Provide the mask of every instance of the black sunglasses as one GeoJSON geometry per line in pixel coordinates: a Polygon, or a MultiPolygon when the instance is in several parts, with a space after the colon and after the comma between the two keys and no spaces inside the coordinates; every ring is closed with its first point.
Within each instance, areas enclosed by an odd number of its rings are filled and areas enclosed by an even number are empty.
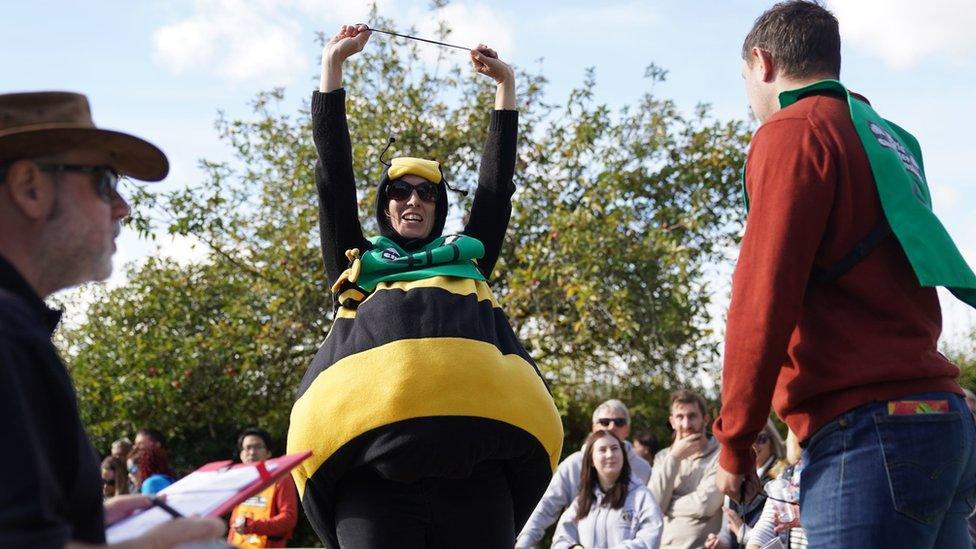
{"type": "Polygon", "coordinates": [[[102,482],[102,484],[107,486],[109,485],[113,485],[116,483],[115,479],[104,479],[103,477],[102,482]]]}
{"type": "Polygon", "coordinates": [[[595,421],[604,427],[608,427],[611,423],[618,427],[626,426],[627,420],[623,418],[600,418],[595,421]]]}
{"type": "Polygon", "coordinates": [[[421,201],[430,202],[436,202],[437,196],[437,185],[433,183],[426,181],[416,185],[413,185],[402,180],[396,180],[389,183],[386,190],[387,197],[396,201],[403,201],[408,199],[415,189],[421,201]]]}
{"type": "Polygon", "coordinates": [[[118,173],[112,168],[108,166],[86,166],[66,164],[42,164],[40,167],[42,171],[55,173],[76,172],[91,174],[96,176],[94,180],[97,194],[107,202],[112,202],[120,197],[117,190],[120,177],[118,173]]]}
{"type": "Polygon", "coordinates": [[[769,442],[770,438],[768,434],[764,432],[758,435],[756,439],[756,444],[764,444],[768,442],[769,442]]]}

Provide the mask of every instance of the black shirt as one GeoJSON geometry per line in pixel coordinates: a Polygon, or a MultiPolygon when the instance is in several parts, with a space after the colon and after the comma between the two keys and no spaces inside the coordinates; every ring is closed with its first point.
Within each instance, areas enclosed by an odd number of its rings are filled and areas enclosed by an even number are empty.
{"type": "Polygon", "coordinates": [[[69,541],[105,543],[104,516],[97,456],[80,421],[76,396],[71,380],[51,341],[51,336],[60,319],[60,312],[49,309],[12,265],[0,255],[0,432],[3,442],[0,452],[0,547],[62,547],[69,541]]]}

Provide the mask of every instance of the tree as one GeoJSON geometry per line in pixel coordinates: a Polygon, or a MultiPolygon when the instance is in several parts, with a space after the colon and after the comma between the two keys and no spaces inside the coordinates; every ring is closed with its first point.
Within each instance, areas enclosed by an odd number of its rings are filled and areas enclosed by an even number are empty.
{"type": "MultiPolygon", "coordinates": [[[[638,103],[615,112],[594,100],[595,72],[591,69],[563,107],[545,102],[543,75],[519,73],[521,131],[513,222],[492,284],[528,350],[535,357],[567,419],[568,452],[579,444],[579,423],[588,429],[590,412],[597,401],[614,396],[629,400],[638,416],[664,422],[668,389],[679,384],[697,384],[697,374],[715,361],[717,342],[707,328],[710,291],[704,271],[739,232],[738,180],[748,134],[742,121],[717,122],[703,105],[688,117],[652,90],[666,73],[651,65],[649,91],[638,103]]],[[[217,120],[218,129],[237,157],[233,163],[205,163],[207,178],[161,196],[140,190],[134,198],[136,212],[154,211],[133,220],[134,227],[148,233],[160,222],[173,234],[195,237],[209,248],[207,261],[186,266],[161,258],[130,269],[128,285],[111,290],[96,287],[86,323],[61,335],[60,345],[70,357],[84,419],[100,449],[120,433],[148,424],[167,431],[181,466],[228,456],[238,429],[256,423],[283,437],[296,385],[331,325],[331,300],[323,272],[318,242],[313,171],[314,159],[307,107],[295,116],[284,113],[282,91],[258,93],[252,120],[217,120]]],[[[374,229],[372,210],[381,150],[390,135],[397,137],[394,153],[440,159],[452,184],[473,189],[493,91],[490,82],[443,61],[434,68],[421,62],[417,46],[402,39],[375,40],[348,68],[345,76],[361,213],[367,233],[374,229]]],[[[455,226],[469,204],[464,198],[452,213],[455,226]]],[[[370,24],[389,27],[390,22],[374,17],[370,24]]]]}
{"type": "Polygon", "coordinates": [[[958,380],[959,384],[964,388],[976,391],[976,327],[971,332],[968,338],[964,338],[958,341],[954,344],[946,347],[942,350],[950,360],[960,368],[960,376],[958,380]]]}

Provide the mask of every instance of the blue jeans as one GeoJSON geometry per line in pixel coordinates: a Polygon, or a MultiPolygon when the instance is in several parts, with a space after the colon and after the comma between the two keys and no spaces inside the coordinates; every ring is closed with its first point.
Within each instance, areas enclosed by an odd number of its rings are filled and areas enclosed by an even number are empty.
{"type": "Polygon", "coordinates": [[[903,397],[898,400],[948,400],[949,412],[911,415],[888,415],[886,403],[868,404],[840,415],[817,431],[809,440],[803,452],[804,467],[801,478],[801,523],[808,536],[810,547],[850,548],[972,548],[966,521],[976,502],[976,428],[972,414],[961,397],[948,393],[926,393],[903,397]]]}

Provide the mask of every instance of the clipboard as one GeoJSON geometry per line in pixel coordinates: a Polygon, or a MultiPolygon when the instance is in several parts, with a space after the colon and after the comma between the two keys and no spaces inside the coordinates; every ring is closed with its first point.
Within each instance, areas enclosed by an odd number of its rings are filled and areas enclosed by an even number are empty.
{"type": "Polygon", "coordinates": [[[106,530],[107,542],[111,544],[128,540],[138,536],[151,528],[180,516],[219,517],[231,511],[235,506],[285,477],[292,469],[311,455],[310,451],[291,454],[251,464],[234,464],[229,460],[209,463],[164,489],[158,494],[167,496],[165,502],[158,501],[152,506],[112,524],[106,530]]]}

